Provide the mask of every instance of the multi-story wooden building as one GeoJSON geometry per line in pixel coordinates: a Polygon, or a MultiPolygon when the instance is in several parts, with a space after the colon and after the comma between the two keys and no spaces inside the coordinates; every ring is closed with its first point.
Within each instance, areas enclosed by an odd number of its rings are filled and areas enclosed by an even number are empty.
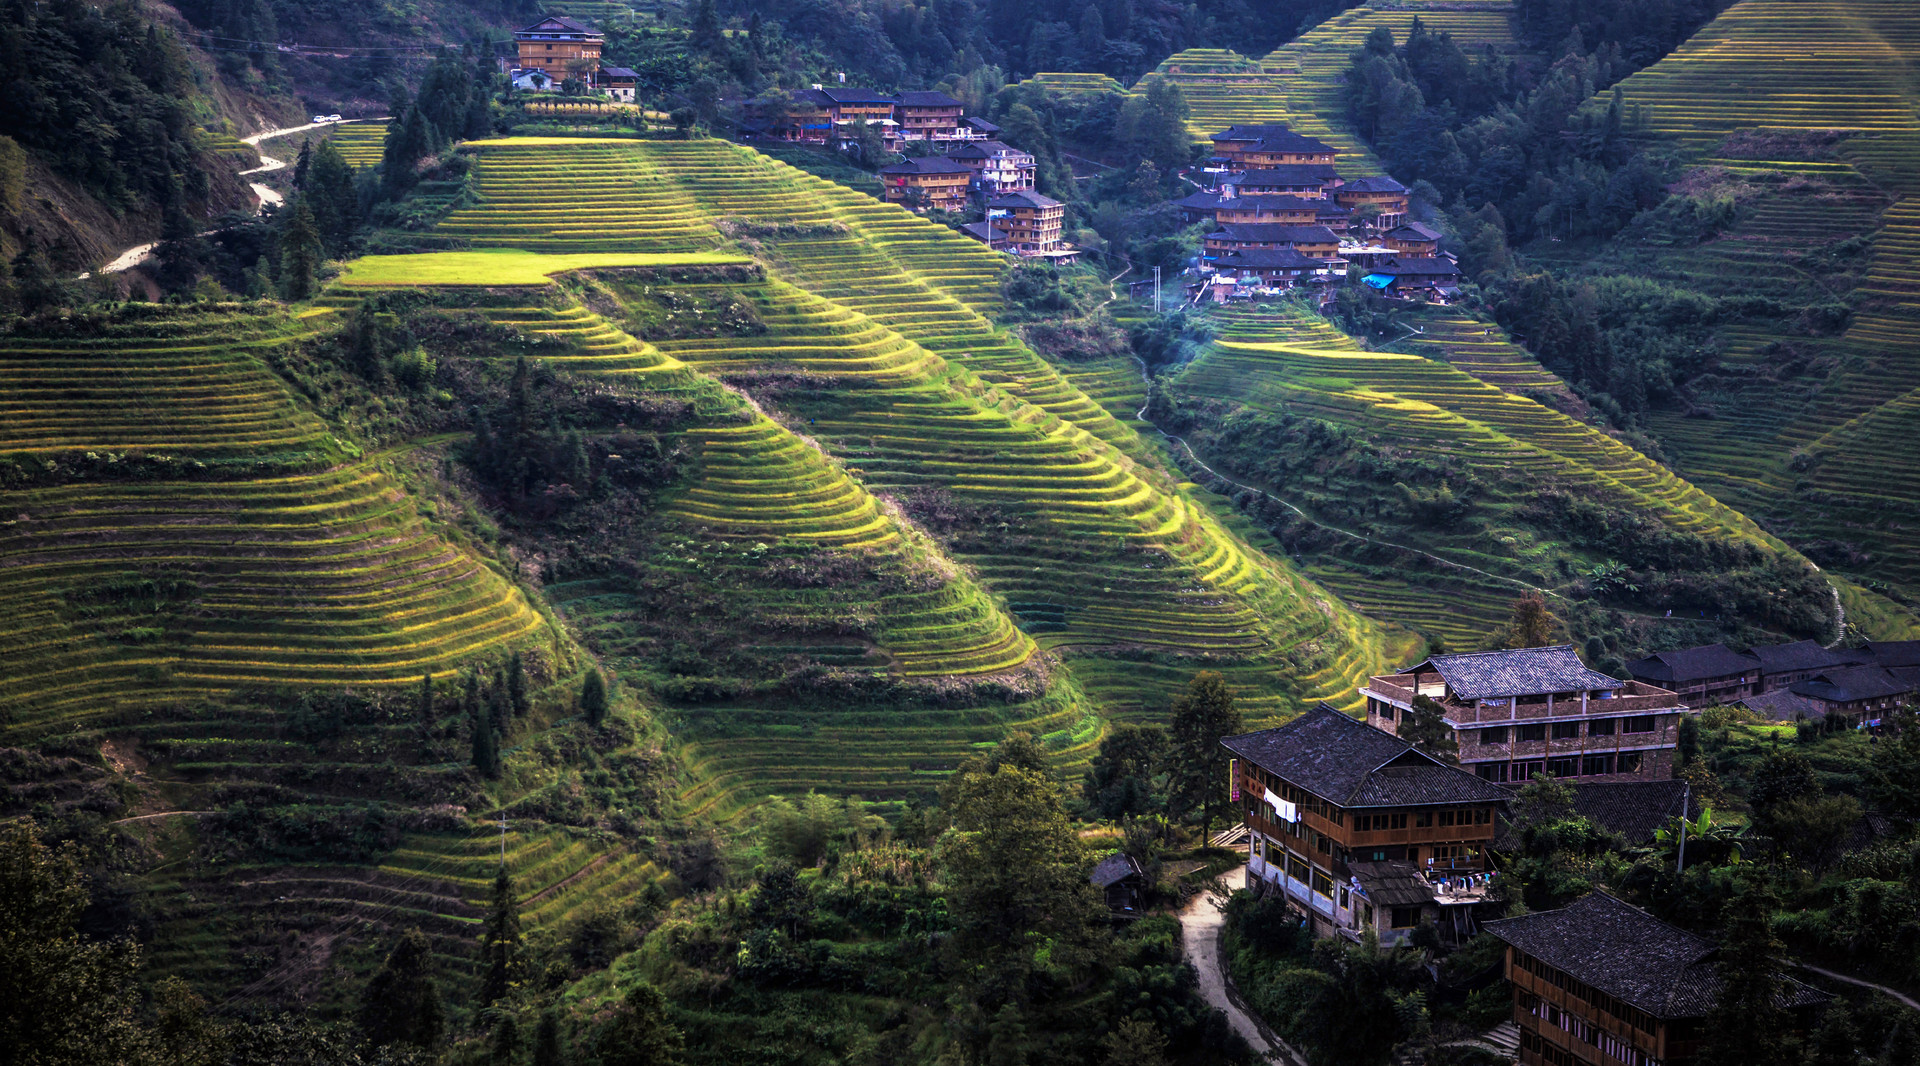
{"type": "Polygon", "coordinates": [[[1828,649],[1812,639],[1778,645],[1753,645],[1748,652],[1759,664],[1761,676],[1761,690],[1769,692],[1788,688],[1825,670],[1858,664],[1868,658],[1860,653],[1842,649],[1828,649]]]}
{"type": "Polygon", "coordinates": [[[1717,704],[1728,704],[1760,692],[1761,673],[1759,661],[1754,657],[1734,652],[1723,644],[1715,644],[1658,653],[1626,664],[1627,672],[1637,680],[1675,692],[1687,707],[1698,709],[1717,704]]]}
{"type": "Polygon", "coordinates": [[[1255,284],[1284,289],[1311,282],[1325,265],[1318,260],[1309,258],[1292,249],[1250,249],[1224,253],[1214,263],[1216,270],[1235,276],[1242,284],[1255,284]]]}
{"type": "Polygon", "coordinates": [[[942,156],[927,156],[907,160],[881,168],[879,172],[887,202],[901,204],[917,211],[931,208],[956,211],[965,205],[974,171],[942,156]]]}
{"type": "Polygon", "coordinates": [[[1316,225],[1297,225],[1230,223],[1205,236],[1205,256],[1212,260],[1227,252],[1257,249],[1292,249],[1307,257],[1327,262],[1337,258],[1339,239],[1329,228],[1316,225]]]}
{"type": "Polygon", "coordinates": [[[554,15],[514,32],[515,45],[519,70],[544,70],[550,83],[556,86],[570,76],[591,79],[600,64],[604,35],[569,17],[554,15]]]}
{"type": "Polygon", "coordinates": [[[1508,791],[1420,752],[1407,743],[1320,704],[1283,726],[1222,739],[1232,758],[1231,785],[1251,835],[1249,878],[1268,891],[1279,890],[1311,920],[1317,933],[1357,937],[1371,927],[1385,943],[1400,939],[1424,921],[1456,935],[1472,935],[1474,908],[1484,900],[1487,884],[1485,849],[1494,838],[1497,816],[1508,791]]]}
{"type": "Polygon", "coordinates": [[[1824,670],[1805,680],[1793,684],[1788,690],[1792,695],[1814,702],[1821,712],[1820,717],[1837,717],[1853,724],[1874,718],[1908,701],[1916,691],[1916,683],[1878,665],[1864,664],[1824,670]]]}
{"type": "Polygon", "coordinates": [[[858,125],[869,123],[880,127],[883,139],[890,150],[898,146],[900,126],[894,117],[895,103],[893,96],[866,89],[837,86],[829,88],[816,86],[794,94],[796,106],[819,112],[829,129],[827,140],[849,140],[856,135],[858,125]]]}
{"type": "Polygon", "coordinates": [[[1407,188],[1393,178],[1384,176],[1356,178],[1344,183],[1329,194],[1337,203],[1358,214],[1366,208],[1378,209],[1368,226],[1377,231],[1395,228],[1405,221],[1409,206],[1407,188]]]}
{"type": "Polygon", "coordinates": [[[1211,136],[1215,160],[1230,170],[1248,170],[1281,166],[1322,164],[1332,166],[1338,151],[1331,145],[1293,132],[1284,124],[1235,126],[1211,136]]]}
{"type": "Polygon", "coordinates": [[[1381,242],[1401,255],[1421,257],[1429,257],[1438,254],[1440,236],[1439,232],[1419,222],[1406,222],[1381,234],[1381,242]]]}
{"type": "MultiPolygon", "coordinates": [[[[1684,1066],[1696,1060],[1712,1034],[1705,1025],[1722,987],[1715,960],[1716,945],[1598,891],[1562,908],[1484,923],[1485,931],[1507,944],[1505,971],[1513,989],[1513,1020],[1520,1030],[1520,1063],[1524,1066],[1684,1066]]],[[[1829,996],[1780,974],[1783,1004],[1805,1028],[1829,996]]]]}
{"type": "Polygon", "coordinates": [[[1202,221],[1221,223],[1269,223],[1299,225],[1312,225],[1316,223],[1321,205],[1325,202],[1289,195],[1238,195],[1233,186],[1225,185],[1219,192],[1197,191],[1173,203],[1181,212],[1182,221],[1189,224],[1202,221]]]}
{"type": "Polygon", "coordinates": [[[1061,237],[1064,220],[1064,204],[1031,190],[1023,190],[1004,194],[988,201],[986,208],[987,221],[996,229],[1006,234],[1009,250],[1021,255],[1046,255],[1061,251],[1061,237]]]}
{"type": "Polygon", "coordinates": [[[948,151],[947,157],[973,171],[975,175],[974,184],[989,199],[1005,193],[1035,188],[1037,162],[1032,154],[995,140],[981,140],[948,151]]]}
{"type": "Polygon", "coordinates": [[[1329,164],[1307,164],[1251,169],[1222,181],[1223,185],[1232,184],[1242,195],[1265,194],[1294,195],[1309,199],[1326,197],[1329,190],[1339,187],[1341,179],[1333,166],[1329,164]]]}
{"type": "Polygon", "coordinates": [[[945,142],[972,139],[972,129],[963,125],[964,103],[941,92],[910,91],[898,94],[894,99],[893,117],[899,125],[900,139],[945,142]]]}
{"type": "Polygon", "coordinates": [[[1689,712],[1673,692],[1637,681],[1622,681],[1586,667],[1569,644],[1549,647],[1435,656],[1390,675],[1372,677],[1361,690],[1367,701],[1367,722],[1379,730],[1395,734],[1411,712],[1416,694],[1436,701],[1457,741],[1461,766],[1492,782],[1525,782],[1542,771],[1561,778],[1670,778],[1680,717],[1689,712]]]}

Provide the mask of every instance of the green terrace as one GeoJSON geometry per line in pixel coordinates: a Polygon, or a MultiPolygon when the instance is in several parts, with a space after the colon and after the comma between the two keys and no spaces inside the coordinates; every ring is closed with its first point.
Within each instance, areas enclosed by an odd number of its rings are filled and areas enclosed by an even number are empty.
{"type": "MultiPolygon", "coordinates": [[[[1467,466],[1489,488],[1491,520],[1532,498],[1544,486],[1555,486],[1656,519],[1672,529],[1781,547],[1747,519],[1619,441],[1511,389],[1564,392],[1564,387],[1486,324],[1439,312],[1416,322],[1424,331],[1397,344],[1424,354],[1363,351],[1316,315],[1244,310],[1221,314],[1218,338],[1171,382],[1177,395],[1314,418],[1363,431],[1367,440],[1400,454],[1467,466]]],[[[1361,609],[1464,648],[1477,645],[1504,620],[1512,598],[1529,587],[1552,589],[1565,579],[1552,565],[1552,553],[1521,531],[1498,528],[1464,537],[1416,530],[1378,545],[1342,540],[1351,549],[1317,558],[1307,573],[1361,609]],[[1431,552],[1458,566],[1397,557],[1394,547],[1431,552]]],[[[1332,504],[1329,485],[1274,486],[1273,492],[1313,514],[1332,504]]]]}
{"type": "Polygon", "coordinates": [[[315,465],[338,453],[325,424],[300,407],[263,360],[304,333],[291,316],[260,306],[233,306],[213,312],[149,305],[131,305],[109,320],[77,324],[71,335],[37,336],[15,332],[0,338],[0,456],[44,458],[90,450],[190,459],[204,465],[315,465]]]}
{"type": "Polygon", "coordinates": [[[384,156],[384,144],[388,126],[386,121],[345,123],[333,126],[326,132],[325,139],[332,141],[346,163],[354,167],[367,167],[379,164],[384,156]]]}
{"type": "Polygon", "coordinates": [[[436,232],[476,248],[507,247],[546,252],[589,252],[613,249],[658,252],[705,250],[718,243],[718,236],[694,203],[630,142],[505,138],[467,143],[462,149],[476,158],[470,183],[475,204],[454,209],[437,225],[436,232]],[[556,150],[566,163],[556,167],[556,150]]]}

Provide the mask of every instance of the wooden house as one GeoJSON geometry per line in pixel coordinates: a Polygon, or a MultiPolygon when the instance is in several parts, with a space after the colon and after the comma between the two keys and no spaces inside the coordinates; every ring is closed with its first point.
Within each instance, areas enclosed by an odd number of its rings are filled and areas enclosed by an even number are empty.
{"type": "Polygon", "coordinates": [[[1525,782],[1541,771],[1559,778],[1671,778],[1680,717],[1689,712],[1673,692],[1637,681],[1622,681],[1586,667],[1569,644],[1549,647],[1433,656],[1393,674],[1371,678],[1361,690],[1367,701],[1367,721],[1379,730],[1395,733],[1410,713],[1416,693],[1437,701],[1458,744],[1461,767],[1491,782],[1525,782]]]}
{"type": "Polygon", "coordinates": [[[1235,276],[1241,283],[1285,289],[1310,282],[1326,264],[1290,249],[1254,249],[1230,251],[1220,256],[1214,264],[1217,271],[1235,276]]]}
{"type": "Polygon", "coordinates": [[[1037,161],[1032,154],[995,140],[980,140],[963,145],[948,152],[947,157],[974,171],[974,185],[989,198],[1005,193],[1035,188],[1037,161]]]}
{"type": "Polygon", "coordinates": [[[1269,125],[1237,125],[1210,136],[1214,160],[1229,169],[1239,171],[1279,166],[1320,164],[1332,166],[1338,150],[1324,142],[1292,132],[1285,124],[1269,125]]]}
{"type": "Polygon", "coordinates": [[[1329,190],[1337,188],[1342,182],[1333,165],[1329,164],[1303,164],[1251,169],[1225,180],[1221,183],[1234,185],[1241,195],[1274,194],[1292,195],[1310,199],[1326,197],[1329,190]]]}
{"type": "Polygon", "coordinates": [[[1377,176],[1360,178],[1345,182],[1330,194],[1337,203],[1359,215],[1369,208],[1378,209],[1368,226],[1374,230],[1395,229],[1405,221],[1408,208],[1408,196],[1406,187],[1391,177],[1377,176]]]}
{"type": "Polygon", "coordinates": [[[1109,909],[1118,914],[1133,914],[1138,912],[1144,904],[1147,885],[1144,872],[1137,860],[1123,852],[1114,852],[1096,865],[1089,878],[1096,889],[1100,890],[1109,909]]]}
{"type": "Polygon", "coordinates": [[[926,156],[907,160],[881,168],[879,172],[886,200],[917,211],[933,208],[944,210],[957,210],[965,206],[974,171],[954,161],[940,156],[926,156]]]}
{"type": "Polygon", "coordinates": [[[1269,194],[1239,195],[1232,185],[1223,185],[1219,192],[1196,191],[1174,202],[1184,223],[1209,222],[1220,223],[1235,222],[1239,223],[1260,222],[1299,225],[1311,225],[1317,222],[1319,204],[1326,203],[1289,195],[1269,194]]]}
{"type": "Polygon", "coordinates": [[[629,68],[610,66],[599,66],[596,71],[593,80],[593,88],[603,95],[622,102],[631,103],[636,100],[638,76],[637,72],[629,68]]]}
{"type": "Polygon", "coordinates": [[[1851,724],[1875,718],[1907,701],[1917,691],[1915,682],[1898,676],[1893,672],[1872,663],[1826,669],[1789,687],[1788,692],[1795,696],[1815,702],[1820,708],[1822,717],[1840,717],[1851,724]]]}
{"type": "Polygon", "coordinates": [[[1734,652],[1723,644],[1716,644],[1656,653],[1627,663],[1627,672],[1637,680],[1675,692],[1687,707],[1698,709],[1717,704],[1730,704],[1760,691],[1761,674],[1759,661],[1755,657],[1734,652]]]}
{"type": "MultiPolygon", "coordinates": [[[[1561,908],[1485,923],[1484,930],[1507,945],[1504,969],[1513,990],[1513,1020],[1520,1030],[1519,1062],[1524,1066],[1685,1066],[1698,1060],[1713,1032],[1705,1025],[1722,991],[1714,943],[1662,921],[1605,893],[1593,892],[1561,908]]],[[[1783,975],[1779,976],[1782,1002],[1804,1029],[1829,996],[1783,975]]]]}
{"type": "Polygon", "coordinates": [[[1046,255],[1061,251],[1061,237],[1064,220],[1064,204],[1031,190],[1023,190],[1003,194],[988,201],[986,206],[987,222],[1006,234],[1009,250],[1021,255],[1046,255]]]}
{"type": "Polygon", "coordinates": [[[915,91],[901,93],[894,97],[893,119],[898,123],[900,138],[905,141],[949,142],[971,138],[971,130],[963,136],[964,103],[944,93],[915,91]]]}
{"type": "Polygon", "coordinates": [[[897,148],[899,141],[899,123],[894,119],[895,103],[893,96],[866,89],[838,86],[827,89],[817,85],[793,95],[797,105],[818,111],[829,129],[828,140],[849,140],[857,135],[857,128],[863,124],[875,124],[881,128],[882,136],[890,150],[897,148]]]}
{"type": "Polygon", "coordinates": [[[1296,225],[1228,223],[1205,236],[1205,257],[1211,261],[1228,252],[1256,249],[1292,249],[1307,257],[1327,262],[1337,259],[1339,239],[1328,227],[1314,225],[1296,225]]]}
{"type": "Polygon", "coordinates": [[[1310,919],[1317,935],[1339,934],[1355,940],[1372,928],[1383,942],[1398,942],[1424,921],[1436,924],[1447,936],[1470,937],[1488,886],[1486,851],[1495,834],[1496,816],[1510,794],[1505,789],[1422,753],[1407,743],[1321,704],[1279,727],[1222,739],[1232,758],[1231,788],[1250,832],[1249,885],[1278,892],[1310,919]]]}
{"type": "Polygon", "coordinates": [[[1406,222],[1384,232],[1381,236],[1381,242],[1403,256],[1428,257],[1438,254],[1440,237],[1439,232],[1419,222],[1406,222]]]}
{"type": "Polygon", "coordinates": [[[555,89],[570,76],[591,81],[600,64],[605,35],[567,16],[550,15],[531,25],[513,32],[518,70],[545,72],[547,86],[555,89]]]}
{"type": "Polygon", "coordinates": [[[1753,645],[1747,653],[1760,663],[1761,691],[1769,692],[1788,688],[1825,670],[1858,664],[1870,657],[1859,652],[1842,649],[1828,649],[1812,639],[1777,645],[1753,645]]]}
{"type": "Polygon", "coordinates": [[[1427,298],[1447,299],[1456,294],[1460,279],[1458,264],[1450,257],[1413,257],[1396,255],[1373,263],[1363,281],[1369,286],[1386,294],[1400,296],[1420,295],[1427,298]]]}

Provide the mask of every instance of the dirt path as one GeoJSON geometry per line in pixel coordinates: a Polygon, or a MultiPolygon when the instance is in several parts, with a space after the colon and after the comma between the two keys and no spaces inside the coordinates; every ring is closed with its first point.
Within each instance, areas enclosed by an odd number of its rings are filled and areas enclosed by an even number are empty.
{"type": "MultiPolygon", "coordinates": [[[[122,272],[144,263],[151,255],[160,242],[149,242],[126,249],[100,270],[102,274],[122,272]]],[[[267,131],[242,138],[243,142],[257,147],[264,141],[301,132],[357,122],[385,121],[383,118],[344,120],[337,123],[311,123],[267,131]]],[[[284,204],[284,195],[262,183],[249,183],[251,189],[261,201],[261,206],[284,204]]],[[[289,165],[286,161],[261,153],[262,166],[238,172],[244,177],[284,169],[289,165]]],[[[89,271],[78,276],[83,280],[91,275],[89,271]]]]}
{"type": "Polygon", "coordinates": [[[1896,1000],[1912,1010],[1920,1011],[1920,1002],[1903,993],[1889,987],[1802,962],[1796,964],[1801,968],[1828,978],[1878,991],[1896,1000]]]}
{"type": "Polygon", "coordinates": [[[214,811],[183,810],[163,811],[123,818],[107,824],[116,825],[142,821],[159,818],[184,815],[191,816],[203,816],[218,813],[214,811]]]}
{"type": "MultiPolygon", "coordinates": [[[[1224,1013],[1233,1029],[1243,1037],[1264,1060],[1289,1066],[1305,1066],[1305,1059],[1265,1026],[1241,1004],[1225,973],[1219,945],[1224,919],[1216,897],[1202,893],[1179,914],[1184,951],[1197,972],[1200,991],[1208,1003],[1224,1013]]],[[[1244,886],[1246,868],[1242,865],[1226,874],[1224,879],[1230,891],[1244,886]]]]}

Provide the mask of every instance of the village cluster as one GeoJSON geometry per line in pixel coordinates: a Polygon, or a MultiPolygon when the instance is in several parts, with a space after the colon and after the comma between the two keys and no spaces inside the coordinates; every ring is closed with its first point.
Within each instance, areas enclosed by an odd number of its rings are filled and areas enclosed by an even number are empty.
{"type": "MultiPolygon", "coordinates": [[[[1719,644],[1650,656],[1630,664],[1631,681],[1589,669],[1570,645],[1434,656],[1361,686],[1368,713],[1361,722],[1323,704],[1280,727],[1225,738],[1234,803],[1246,829],[1249,887],[1281,895],[1319,935],[1400,943],[1425,926],[1455,946],[1483,931],[1505,942],[1522,1061],[1561,1064],[1602,1061],[1651,1066],[1697,1053],[1720,988],[1713,944],[1599,891],[1557,909],[1500,919],[1488,849],[1511,846],[1509,814],[1518,789],[1541,773],[1572,786],[1574,811],[1637,845],[1648,845],[1674,818],[1697,819],[1704,804],[1673,771],[1684,717],[1705,706],[1740,704],[1780,721],[1820,719],[1871,730],[1879,713],[1920,686],[1920,641],[1874,642],[1850,651],[1804,641],[1736,653],[1719,644]],[[1400,735],[1421,696],[1434,702],[1457,750],[1458,763],[1433,756],[1400,735]]],[[[1125,912],[1141,880],[1132,860],[1117,854],[1097,866],[1091,878],[1115,908],[1125,912]]],[[[1828,996],[1785,978],[1786,1007],[1797,1014],[1817,1009],[1828,996]]]]}

